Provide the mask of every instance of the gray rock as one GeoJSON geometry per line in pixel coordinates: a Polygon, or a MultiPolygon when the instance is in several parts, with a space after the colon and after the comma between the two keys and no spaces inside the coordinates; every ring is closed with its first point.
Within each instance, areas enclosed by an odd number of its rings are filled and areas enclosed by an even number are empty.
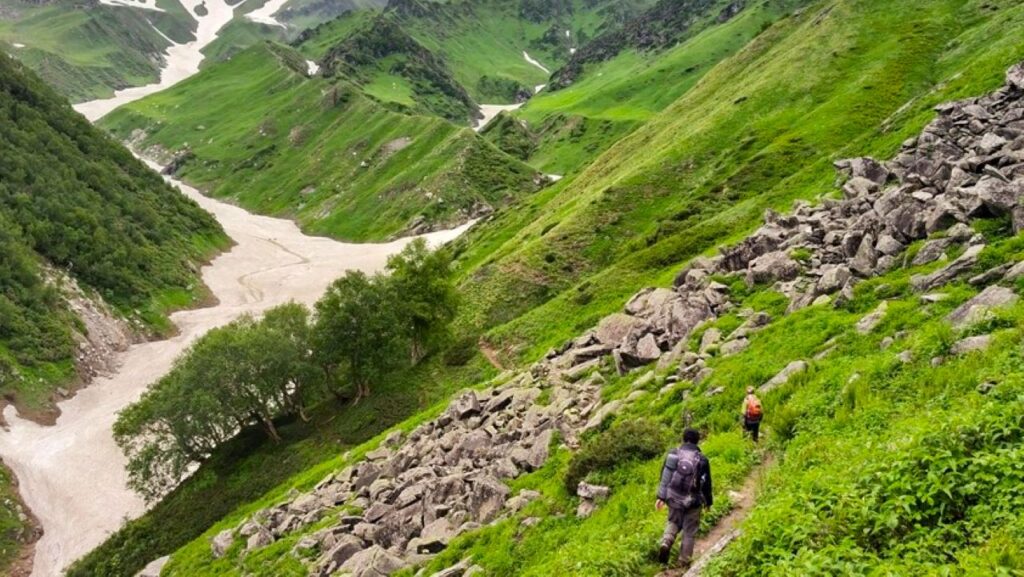
{"type": "Polygon", "coordinates": [[[911,261],[914,266],[919,266],[933,262],[941,258],[945,253],[954,243],[953,239],[948,238],[934,239],[926,242],[911,261]]]}
{"type": "Polygon", "coordinates": [[[451,414],[456,418],[463,420],[475,415],[481,414],[481,404],[474,391],[467,391],[456,400],[450,407],[451,414]]]}
{"type": "Polygon", "coordinates": [[[777,280],[787,281],[795,279],[800,271],[800,265],[784,251],[774,251],[758,257],[750,262],[747,274],[747,284],[765,283],[777,280]]]}
{"type": "Polygon", "coordinates": [[[491,522],[504,507],[505,502],[511,490],[503,483],[492,477],[484,476],[471,482],[473,487],[469,500],[470,513],[475,520],[483,524],[491,522]]]}
{"type": "Polygon", "coordinates": [[[1004,280],[1012,282],[1024,277],[1024,260],[1013,265],[1006,273],[1004,277],[1004,280]]]}
{"type": "Polygon", "coordinates": [[[890,235],[886,234],[882,234],[876,244],[876,250],[884,255],[893,256],[902,252],[905,248],[903,244],[890,235]]]}
{"type": "Polygon", "coordinates": [[[949,282],[970,269],[978,262],[978,256],[985,247],[982,243],[971,246],[959,257],[941,269],[928,275],[916,275],[911,278],[911,287],[918,292],[932,290],[949,282]]]}
{"type": "Polygon", "coordinates": [[[749,347],[749,340],[745,338],[740,338],[724,342],[719,349],[721,356],[731,356],[739,353],[749,347]]]}
{"type": "Polygon", "coordinates": [[[855,326],[855,330],[860,334],[866,334],[871,332],[879,325],[886,315],[888,307],[888,301],[882,301],[873,311],[859,320],[855,326]]]}
{"type": "Polygon", "coordinates": [[[712,347],[717,345],[721,340],[722,335],[720,330],[714,327],[711,327],[706,330],[702,336],[699,348],[700,353],[705,353],[712,347]]]}
{"type": "Polygon", "coordinates": [[[955,355],[962,355],[978,351],[982,351],[988,348],[991,343],[991,335],[979,335],[965,338],[953,344],[950,350],[950,354],[955,355]]]}
{"type": "Polygon", "coordinates": [[[610,490],[607,486],[594,485],[582,481],[578,484],[576,493],[580,498],[600,502],[602,502],[607,499],[610,494],[610,490]]]}
{"type": "Polygon", "coordinates": [[[341,573],[347,572],[353,577],[386,577],[400,570],[405,566],[405,562],[400,558],[390,553],[382,547],[375,545],[357,553],[347,560],[340,568],[341,573]]]}
{"type": "Polygon", "coordinates": [[[170,558],[169,556],[164,556],[147,564],[135,577],[159,577],[164,567],[169,562],[170,558]]]}
{"type": "Polygon", "coordinates": [[[214,558],[220,558],[224,556],[227,551],[233,544],[235,539],[234,531],[230,529],[227,529],[217,534],[211,541],[211,549],[214,558]]]}
{"type": "Polygon", "coordinates": [[[762,393],[767,393],[789,382],[792,377],[807,370],[808,364],[802,360],[797,360],[790,363],[774,377],[762,385],[758,390],[762,393]]]}
{"type": "Polygon", "coordinates": [[[1009,86],[1018,90],[1024,90],[1024,63],[1018,63],[1018,64],[1009,69],[1006,75],[1006,84],[1009,86]]]}
{"type": "Polygon", "coordinates": [[[863,237],[859,246],[853,258],[850,263],[850,269],[854,272],[863,277],[869,277],[873,275],[878,261],[878,255],[875,250],[874,245],[874,239],[872,235],[868,234],[863,237]]]}
{"type": "Polygon", "coordinates": [[[851,276],[849,268],[844,265],[828,265],[822,268],[822,274],[817,283],[816,290],[818,295],[830,294],[841,289],[849,280],[851,276]]]}
{"type": "Polygon", "coordinates": [[[1019,300],[1019,296],[1009,288],[992,285],[956,309],[947,316],[947,320],[956,328],[961,328],[980,321],[993,311],[1000,308],[1011,306],[1019,300]]]}
{"type": "Polygon", "coordinates": [[[246,548],[247,551],[252,551],[269,545],[274,542],[274,538],[271,532],[267,529],[263,527],[259,527],[257,531],[248,538],[246,548]]]}
{"type": "Polygon", "coordinates": [[[355,555],[363,550],[363,541],[355,536],[342,534],[336,538],[336,540],[332,547],[318,559],[318,565],[324,570],[328,572],[333,571],[342,566],[355,555]]]}
{"type": "Polygon", "coordinates": [[[858,177],[854,176],[843,187],[843,192],[846,199],[853,199],[867,196],[874,192],[878,191],[879,187],[878,183],[863,177],[858,177]]]}
{"type": "Polygon", "coordinates": [[[586,423],[582,430],[585,432],[596,428],[601,425],[607,417],[618,412],[622,405],[622,401],[617,399],[604,404],[586,423]]]}
{"type": "Polygon", "coordinates": [[[640,330],[647,325],[646,321],[626,314],[617,313],[606,317],[601,320],[595,332],[596,338],[602,343],[617,345],[621,344],[629,334],[636,330],[640,330]]]}

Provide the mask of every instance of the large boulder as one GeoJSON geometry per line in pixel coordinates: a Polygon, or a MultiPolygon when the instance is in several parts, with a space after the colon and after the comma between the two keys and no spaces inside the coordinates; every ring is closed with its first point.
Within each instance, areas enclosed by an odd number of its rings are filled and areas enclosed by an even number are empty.
{"type": "Polygon", "coordinates": [[[807,371],[808,365],[804,360],[797,360],[790,363],[774,377],[762,385],[758,390],[762,393],[768,393],[776,388],[785,384],[795,375],[807,371]]]}
{"type": "Polygon", "coordinates": [[[224,556],[227,551],[232,545],[235,539],[234,532],[232,529],[227,529],[217,534],[211,541],[211,549],[214,558],[220,558],[224,556]]]}
{"type": "Polygon", "coordinates": [[[1011,289],[995,285],[987,288],[949,314],[946,319],[956,328],[961,328],[982,320],[994,310],[1010,306],[1014,304],[1019,300],[1019,296],[1011,289]]]}
{"type": "Polygon", "coordinates": [[[452,403],[450,407],[450,411],[453,417],[462,420],[466,419],[472,416],[480,414],[482,409],[479,399],[474,391],[467,391],[452,403]]]}
{"type": "Polygon", "coordinates": [[[1024,90],[1024,63],[1019,63],[1009,69],[1006,75],[1006,82],[1008,86],[1017,90],[1024,90]]]}
{"type": "Polygon", "coordinates": [[[625,340],[627,336],[634,332],[643,330],[648,324],[645,320],[629,315],[621,313],[615,313],[601,320],[596,330],[595,335],[599,342],[614,345],[619,345],[625,340]]]}
{"type": "Polygon", "coordinates": [[[337,537],[332,547],[322,555],[318,562],[322,574],[329,575],[342,566],[354,556],[358,553],[363,550],[363,541],[359,538],[353,535],[342,534],[337,537]]]}
{"type": "Polygon", "coordinates": [[[771,282],[777,280],[787,281],[795,279],[799,274],[801,266],[784,251],[774,251],[758,257],[750,262],[747,274],[747,284],[754,284],[771,282]]]}
{"type": "Polygon", "coordinates": [[[390,553],[380,546],[374,545],[368,549],[358,552],[346,561],[339,569],[342,574],[348,573],[353,577],[386,577],[400,570],[405,566],[405,562],[400,558],[390,553]]]}
{"type": "Polygon", "coordinates": [[[979,255],[986,246],[982,244],[970,246],[962,255],[941,269],[927,275],[916,275],[911,278],[911,288],[918,292],[926,292],[946,284],[958,276],[973,268],[978,261],[979,255]]]}
{"type": "Polygon", "coordinates": [[[511,490],[503,483],[492,477],[484,476],[473,481],[469,501],[470,513],[475,520],[483,524],[491,522],[503,508],[505,502],[511,490]]]}

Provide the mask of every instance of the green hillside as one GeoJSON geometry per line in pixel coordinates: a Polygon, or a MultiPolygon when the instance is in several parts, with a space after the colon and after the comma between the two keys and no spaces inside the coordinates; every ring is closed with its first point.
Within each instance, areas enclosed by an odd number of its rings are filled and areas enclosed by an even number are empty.
{"type": "Polygon", "coordinates": [[[42,3],[19,0],[3,0],[0,4],[0,46],[26,64],[48,83],[75,102],[111,96],[115,89],[151,83],[158,79],[159,67],[158,57],[170,44],[167,37],[181,43],[191,40],[195,23],[177,0],[160,0],[159,5],[166,11],[162,12],[107,6],[94,1],[82,3],[65,0],[42,3]]]}
{"type": "Polygon", "coordinates": [[[461,128],[436,117],[403,114],[373,101],[348,82],[307,77],[305,63],[298,54],[280,45],[260,44],[226,62],[211,67],[171,89],[121,108],[104,119],[101,125],[144,150],[156,146],[170,152],[188,151],[178,174],[217,197],[230,197],[252,210],[293,217],[308,231],[354,240],[381,239],[414,229],[447,227],[503,205],[536,188],[534,171],[504,154],[466,128],[461,128]]]}
{"type": "Polygon", "coordinates": [[[606,32],[578,52],[567,65],[554,73],[554,84],[533,98],[513,116],[526,121],[527,137],[533,144],[527,161],[549,173],[565,174],[582,168],[622,137],[665,108],[690,89],[719,62],[733,55],[776,20],[806,2],[784,0],[756,3],[735,12],[727,9],[734,3],[703,3],[686,0],[664,0],[653,7],[626,21],[624,27],[606,32]],[[665,13],[689,15],[688,25],[662,34],[666,38],[656,45],[632,46],[623,31],[639,28],[641,23],[659,20],[665,13]],[[592,60],[580,60],[589,55],[592,60]]]}
{"type": "MultiPolygon", "coordinates": [[[[282,423],[284,442],[270,445],[247,433],[226,445],[152,512],[129,524],[76,566],[71,575],[132,575],[146,562],[176,550],[164,575],[303,575],[324,566],[340,517],[368,513],[369,502],[330,503],[325,516],[284,522],[297,494],[330,485],[327,477],[378,448],[388,426],[450,440],[447,402],[461,386],[498,392],[521,381],[538,387],[531,410],[562,406],[565,420],[593,407],[558,404],[576,387],[617,408],[574,437],[555,436],[546,464],[506,482],[513,491],[536,490],[540,495],[502,520],[452,539],[423,573],[429,576],[468,557],[488,575],[656,575],[653,551],[664,518],[651,507],[662,448],[637,447],[636,438],[667,446],[677,439],[682,414],[710,436],[704,445],[716,472],[716,505],[704,519],[705,532],[732,509],[731,496],[757,470],[762,486],[742,536],[707,570],[709,575],[1017,574],[1024,571],[1019,486],[1021,304],[1012,304],[974,324],[953,329],[946,316],[989,285],[1017,293],[1020,281],[999,279],[1021,256],[1020,223],[976,208],[974,260],[928,301],[912,285],[912,276],[931,274],[971,249],[936,232],[937,261],[915,264],[923,234],[905,239],[908,251],[854,290],[789,312],[792,287],[721,273],[711,278],[733,305],[681,342],[701,357],[676,357],[656,368],[620,375],[608,358],[561,380],[546,372],[560,356],[590,345],[570,344],[646,286],[670,287],[688,261],[739,241],[761,225],[768,209],[809,215],[796,201],[835,201],[837,159],[867,155],[891,159],[935,117],[938,103],[980,96],[1002,87],[1006,69],[1024,57],[1024,7],[1011,0],[831,0],[747,3],[659,2],[652,12],[587,12],[573,2],[430,3],[395,1],[386,16],[439,59],[473,99],[501,95],[481,90],[483,75],[498,74],[522,87],[546,81],[520,62],[522,49],[557,66],[572,61],[565,45],[540,41],[568,13],[594,43],[576,46],[581,65],[559,89],[539,96],[483,134],[509,154],[437,117],[402,115],[399,105],[414,106],[413,87],[391,78],[358,86],[304,77],[302,58],[273,44],[253,49],[173,89],[114,113],[104,126],[145,146],[190,150],[180,174],[258,210],[293,216],[307,229],[356,239],[393,234],[427,213],[420,194],[403,195],[373,170],[385,145],[409,136],[413,143],[380,161],[390,183],[456,179],[432,153],[456,138],[489,158],[483,173],[525,185],[533,173],[511,156],[567,178],[529,195],[506,195],[508,204],[454,243],[462,304],[449,351],[381,385],[382,395],[356,407],[319,406],[311,423],[282,423]],[[795,360],[805,369],[765,393],[767,443],[757,448],[738,434],[737,410],[745,385],[761,386],[795,360]],[[565,487],[581,476],[612,488],[611,498],[585,521],[574,518],[579,500],[565,487]],[[745,349],[723,352],[711,332],[744,332],[745,349]],[[990,337],[988,349],[972,352],[954,346],[966,337],[990,337]],[[885,300],[889,311],[865,331],[855,325],[885,300]],[[649,15],[683,4],[700,9],[655,21],[649,15]],[[268,537],[245,522],[254,520],[289,527],[268,537]],[[616,36],[604,22],[652,35],[616,36]],[[226,533],[232,540],[216,557],[210,543],[226,533]],[[379,198],[399,199],[381,213],[379,198]]],[[[304,36],[297,50],[317,60],[379,15],[353,12],[304,36]]],[[[800,247],[784,254],[797,267],[820,267],[820,256],[800,247]]],[[[494,439],[514,435],[519,416],[495,424],[494,439]]],[[[404,486],[379,482],[372,491],[398,499],[404,486]]],[[[992,160],[963,161],[976,178],[992,160]]],[[[1021,164],[1007,164],[995,172],[1017,180],[1021,164]]]]}

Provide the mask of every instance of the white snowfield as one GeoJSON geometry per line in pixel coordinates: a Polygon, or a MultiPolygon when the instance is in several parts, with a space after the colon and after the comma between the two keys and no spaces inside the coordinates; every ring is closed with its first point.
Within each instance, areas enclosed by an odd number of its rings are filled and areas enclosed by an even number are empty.
{"type": "Polygon", "coordinates": [[[270,26],[286,27],[284,24],[275,18],[276,13],[282,9],[289,0],[268,0],[263,6],[247,14],[246,18],[252,21],[270,26]]]}
{"type": "MultiPolygon", "coordinates": [[[[171,339],[135,345],[119,355],[119,370],[109,378],[99,378],[71,399],[59,404],[62,412],[55,426],[42,426],[18,417],[12,406],[4,414],[10,428],[0,434],[0,456],[16,474],[23,499],[41,523],[45,533],[36,546],[33,576],[48,577],[58,576],[66,566],[101,543],[106,536],[120,527],[124,519],[136,518],[147,509],[143,501],[127,488],[126,459],[113,441],[112,428],[117,412],[139,398],[149,385],[168,372],[175,358],[198,337],[247,313],[256,314],[291,300],[312,305],[332,281],[351,269],[373,272],[382,269],[388,256],[400,251],[411,239],[404,239],[385,244],[351,244],[302,234],[292,221],[254,215],[241,208],[207,198],[191,187],[176,183],[183,192],[215,216],[237,245],[202,269],[202,278],[219,301],[215,306],[175,313],[171,317],[181,333],[171,339]]],[[[457,229],[424,235],[434,247],[457,237],[469,227],[470,223],[457,229]]]]}
{"type": "Polygon", "coordinates": [[[163,12],[165,11],[157,5],[155,0],[100,0],[100,3],[112,6],[124,6],[163,12]]]}
{"type": "Polygon", "coordinates": [[[524,103],[505,105],[485,104],[480,104],[479,107],[483,118],[476,120],[473,127],[474,131],[479,132],[484,128],[502,111],[513,111],[522,107],[524,103]]]}

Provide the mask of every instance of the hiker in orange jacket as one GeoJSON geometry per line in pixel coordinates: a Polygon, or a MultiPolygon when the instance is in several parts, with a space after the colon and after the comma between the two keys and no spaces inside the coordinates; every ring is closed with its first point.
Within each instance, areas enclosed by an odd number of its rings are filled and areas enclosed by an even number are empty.
{"type": "Polygon", "coordinates": [[[748,387],[741,411],[743,416],[744,429],[750,433],[754,442],[757,443],[759,438],[759,429],[763,414],[763,408],[760,400],[754,393],[754,387],[748,387]]]}

